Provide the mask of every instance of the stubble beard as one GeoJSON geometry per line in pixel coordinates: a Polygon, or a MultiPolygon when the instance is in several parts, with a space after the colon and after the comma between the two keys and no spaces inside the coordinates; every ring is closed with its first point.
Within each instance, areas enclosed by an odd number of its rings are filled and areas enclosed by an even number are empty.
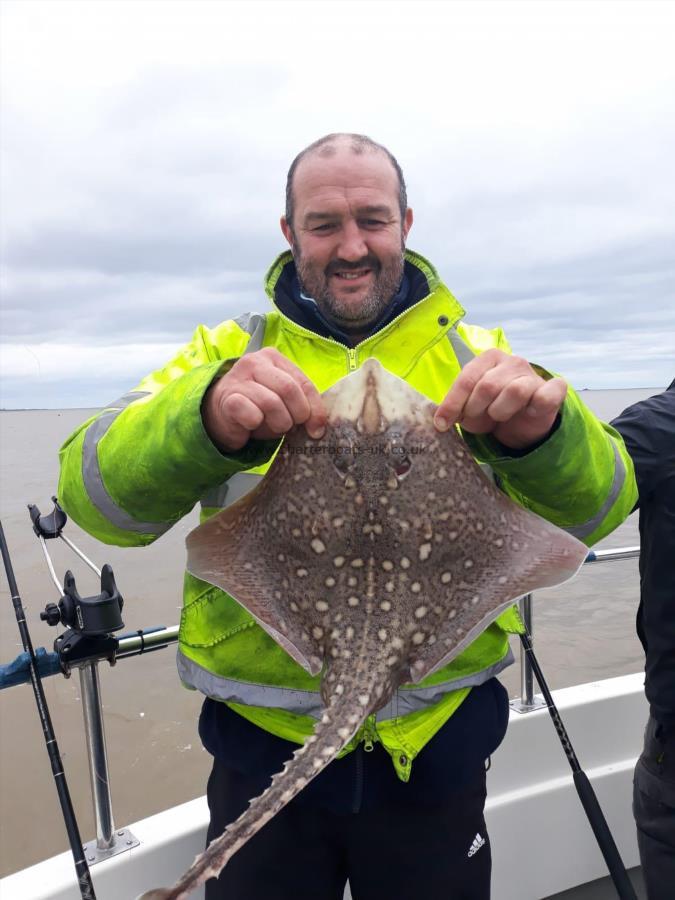
{"type": "Polygon", "coordinates": [[[294,258],[298,277],[303,293],[313,299],[324,316],[341,328],[346,334],[361,334],[379,319],[400,287],[404,269],[404,258],[405,246],[402,238],[400,253],[382,262],[370,255],[355,263],[348,263],[338,260],[334,261],[325,269],[320,269],[304,257],[297,242],[294,247],[294,258]],[[356,306],[345,300],[338,298],[329,288],[328,279],[332,267],[355,270],[366,267],[371,268],[375,276],[374,285],[356,306]]]}

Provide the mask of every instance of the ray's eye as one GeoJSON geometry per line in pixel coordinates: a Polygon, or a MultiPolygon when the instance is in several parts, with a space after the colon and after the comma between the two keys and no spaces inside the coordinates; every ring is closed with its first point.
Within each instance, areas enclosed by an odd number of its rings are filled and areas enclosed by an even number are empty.
{"type": "Polygon", "coordinates": [[[340,476],[344,479],[350,472],[354,466],[357,449],[355,434],[350,430],[345,429],[336,442],[330,449],[332,461],[340,476]]]}
{"type": "Polygon", "coordinates": [[[404,436],[402,432],[398,430],[391,430],[389,434],[389,445],[388,450],[390,458],[390,464],[398,480],[401,481],[408,473],[412,467],[412,463],[405,447],[404,436]]]}
{"type": "Polygon", "coordinates": [[[343,448],[337,447],[335,453],[331,457],[334,465],[339,474],[343,479],[348,475],[354,464],[354,458],[349,448],[343,448]]]}
{"type": "Polygon", "coordinates": [[[395,459],[393,468],[396,476],[400,481],[406,476],[412,467],[412,463],[410,459],[406,454],[402,456],[399,456],[395,459]]]}

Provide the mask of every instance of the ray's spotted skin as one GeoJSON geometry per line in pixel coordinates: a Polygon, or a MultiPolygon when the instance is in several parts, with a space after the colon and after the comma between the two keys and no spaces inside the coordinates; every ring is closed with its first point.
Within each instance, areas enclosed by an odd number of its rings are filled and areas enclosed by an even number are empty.
{"type": "Polygon", "coordinates": [[[231,594],[294,659],[312,674],[322,673],[321,692],[326,709],[315,730],[262,795],[203,852],[174,887],[143,894],[143,900],[181,900],[209,878],[217,876],[230,857],[337,756],[370,714],[384,706],[402,683],[418,682],[453,659],[520,595],[567,580],[578,570],[586,555],[585,546],[550,523],[514,504],[487,479],[454,429],[441,434],[433,427],[434,404],[372,359],[323,394],[329,424],[322,440],[312,441],[301,426],[291,430],[267,475],[256,489],[188,535],[188,570],[231,594]]]}

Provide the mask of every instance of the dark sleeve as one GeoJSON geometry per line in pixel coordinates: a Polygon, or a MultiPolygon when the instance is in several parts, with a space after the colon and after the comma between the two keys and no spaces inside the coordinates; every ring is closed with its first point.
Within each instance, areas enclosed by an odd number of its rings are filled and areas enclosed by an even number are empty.
{"type": "Polygon", "coordinates": [[[627,449],[633,461],[640,498],[646,497],[653,489],[665,472],[670,471],[675,467],[675,381],[665,392],[630,406],[610,423],[622,435],[627,449]]]}

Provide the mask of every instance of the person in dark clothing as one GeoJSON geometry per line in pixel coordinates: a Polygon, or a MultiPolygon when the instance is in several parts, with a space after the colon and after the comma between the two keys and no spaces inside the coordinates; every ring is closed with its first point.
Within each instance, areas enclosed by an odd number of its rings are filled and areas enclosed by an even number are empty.
{"type": "Polygon", "coordinates": [[[641,595],[637,618],[637,632],[646,653],[645,690],[650,709],[643,751],[635,768],[633,808],[637,827],[639,849],[649,900],[671,900],[675,895],[675,379],[666,391],[630,407],[611,423],[620,432],[633,459],[639,494],[640,565],[641,595]]]}

